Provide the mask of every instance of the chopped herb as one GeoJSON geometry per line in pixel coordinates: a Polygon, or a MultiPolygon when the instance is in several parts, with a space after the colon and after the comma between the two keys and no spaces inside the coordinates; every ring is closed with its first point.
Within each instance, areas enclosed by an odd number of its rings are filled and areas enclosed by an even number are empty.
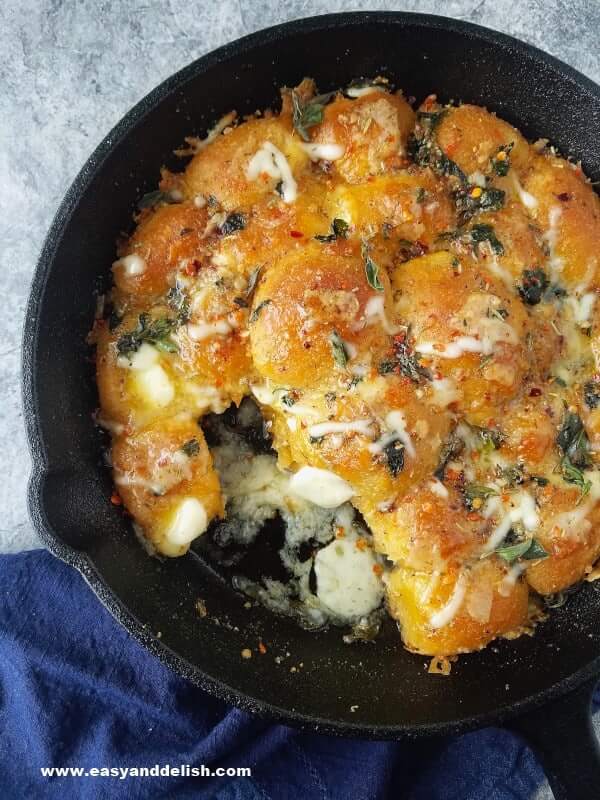
{"type": "Polygon", "coordinates": [[[174,287],[170,288],[167,294],[167,303],[177,314],[177,319],[179,324],[183,324],[189,320],[190,314],[190,306],[189,299],[181,284],[177,282],[174,287]]]}
{"type": "Polygon", "coordinates": [[[153,207],[160,204],[173,204],[174,202],[172,195],[168,192],[164,192],[160,190],[156,190],[144,194],[137,204],[137,205],[140,210],[153,207]]]}
{"type": "Polygon", "coordinates": [[[168,338],[177,324],[176,320],[165,317],[151,320],[148,314],[144,313],[139,315],[137,327],[133,330],[119,338],[117,342],[117,349],[120,355],[126,355],[136,352],[145,341],[166,352],[177,352],[177,345],[168,338]]]}
{"type": "Polygon", "coordinates": [[[296,400],[295,396],[291,393],[285,393],[281,398],[281,402],[288,407],[290,407],[294,405],[296,401],[296,400]]]}
{"type": "Polygon", "coordinates": [[[420,188],[417,191],[416,198],[416,202],[420,204],[421,204],[425,201],[427,194],[426,190],[422,187],[418,187],[420,188]]]}
{"type": "Polygon", "coordinates": [[[238,307],[243,308],[247,308],[248,306],[248,302],[245,298],[238,296],[237,296],[233,298],[233,301],[238,307]]]}
{"type": "Polygon", "coordinates": [[[219,234],[223,236],[227,236],[244,229],[246,227],[247,221],[246,214],[235,212],[228,215],[223,223],[218,229],[219,234]]]}
{"type": "Polygon", "coordinates": [[[500,146],[494,156],[490,160],[491,169],[497,176],[504,177],[507,175],[510,168],[510,154],[514,146],[514,141],[509,144],[500,146]]]}
{"type": "Polygon", "coordinates": [[[476,484],[468,484],[464,489],[464,497],[465,505],[469,511],[477,510],[481,508],[489,497],[499,494],[495,488],[476,484]]]}
{"type": "Polygon", "coordinates": [[[591,482],[586,479],[583,472],[572,464],[568,456],[564,456],[561,462],[561,468],[562,476],[565,481],[576,485],[580,488],[582,496],[586,496],[589,492],[591,488],[591,482]]]}
{"type": "Polygon", "coordinates": [[[478,245],[485,242],[488,242],[494,254],[501,255],[504,253],[504,247],[496,235],[492,225],[486,223],[474,224],[469,232],[470,239],[475,248],[478,249],[478,245]]]}
{"type": "Polygon", "coordinates": [[[195,437],[186,442],[182,445],[181,449],[189,458],[194,457],[198,455],[200,451],[200,446],[198,441],[195,437]]]}
{"type": "Polygon", "coordinates": [[[453,431],[449,436],[440,451],[440,460],[438,465],[433,474],[438,480],[443,481],[447,464],[461,454],[464,448],[464,441],[453,431]]]}
{"type": "Polygon", "coordinates": [[[279,180],[275,186],[275,192],[281,197],[283,197],[284,189],[284,185],[282,180],[279,180]]]}
{"type": "Polygon", "coordinates": [[[326,105],[334,94],[333,92],[316,97],[306,102],[302,100],[296,91],[292,91],[292,114],[294,127],[304,141],[308,142],[310,139],[307,129],[319,124],[323,121],[323,110],[326,105]]]}
{"type": "Polygon", "coordinates": [[[416,383],[420,383],[422,379],[432,380],[432,375],[429,369],[423,366],[419,363],[420,355],[410,348],[407,335],[402,341],[396,341],[394,344],[394,356],[401,373],[416,383]]]}
{"type": "Polygon", "coordinates": [[[524,465],[520,463],[519,464],[509,465],[501,470],[501,476],[506,482],[509,487],[513,487],[524,483],[525,479],[524,470],[524,465]]]}
{"type": "Polygon", "coordinates": [[[245,294],[247,299],[251,297],[256,287],[261,271],[262,267],[258,267],[251,273],[249,278],[248,283],[245,294]]]}
{"type": "Polygon", "coordinates": [[[600,383],[592,380],[585,383],[584,386],[584,400],[589,409],[596,409],[600,404],[600,383]]]}
{"type": "Polygon", "coordinates": [[[271,303],[271,299],[265,299],[254,309],[249,318],[249,323],[253,323],[257,320],[261,313],[264,308],[271,303]]]}
{"type": "Polygon", "coordinates": [[[402,442],[396,439],[384,447],[383,452],[385,456],[388,470],[393,477],[396,477],[402,470],[404,466],[404,458],[405,448],[402,442]]]}
{"type": "Polygon", "coordinates": [[[521,299],[528,305],[535,305],[539,304],[549,285],[548,279],[543,269],[538,268],[526,269],[522,271],[522,282],[517,287],[521,299]]]}
{"type": "Polygon", "coordinates": [[[463,225],[476,214],[485,211],[498,211],[504,206],[505,198],[505,191],[492,187],[486,187],[484,188],[467,184],[456,189],[453,195],[458,214],[459,225],[463,225]]]}
{"type": "Polygon", "coordinates": [[[407,152],[410,159],[420,166],[432,168],[436,173],[458,179],[463,185],[468,183],[466,176],[459,166],[444,153],[435,140],[434,133],[436,128],[446,112],[446,108],[436,112],[418,112],[418,119],[423,125],[424,130],[422,136],[410,134],[407,145],[407,152]]]}
{"type": "Polygon", "coordinates": [[[345,345],[342,339],[336,331],[333,331],[330,335],[330,342],[332,349],[334,360],[339,367],[344,368],[347,366],[348,356],[345,345]]]}
{"type": "Polygon", "coordinates": [[[548,485],[549,484],[549,480],[542,476],[532,475],[531,474],[530,479],[539,486],[543,487],[548,485]]]}
{"type": "Polygon", "coordinates": [[[319,241],[325,243],[329,243],[335,241],[339,238],[347,238],[349,228],[349,224],[344,220],[340,218],[334,218],[331,227],[332,231],[330,234],[322,235],[316,235],[314,238],[319,241]]]}
{"type": "Polygon", "coordinates": [[[580,469],[585,469],[591,466],[591,462],[589,452],[589,440],[583,423],[579,415],[574,412],[566,411],[557,437],[556,442],[563,455],[569,462],[568,466],[580,469]]]}
{"type": "Polygon", "coordinates": [[[500,431],[476,426],[470,426],[472,430],[476,433],[480,440],[478,448],[482,453],[489,453],[500,448],[504,440],[502,433],[500,431]]]}
{"type": "Polygon", "coordinates": [[[536,539],[532,538],[515,544],[498,547],[494,552],[510,564],[520,559],[527,560],[533,560],[545,558],[549,555],[536,539]]]}
{"type": "Polygon", "coordinates": [[[375,290],[380,292],[384,290],[384,287],[379,277],[379,267],[370,255],[369,246],[366,241],[363,240],[361,247],[361,251],[365,266],[365,271],[368,283],[375,290]]]}

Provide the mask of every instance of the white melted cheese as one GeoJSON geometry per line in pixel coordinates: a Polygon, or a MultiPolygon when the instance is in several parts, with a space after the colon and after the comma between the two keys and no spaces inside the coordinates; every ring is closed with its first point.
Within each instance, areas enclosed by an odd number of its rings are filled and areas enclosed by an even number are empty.
{"type": "Polygon", "coordinates": [[[194,403],[194,410],[198,413],[209,411],[218,414],[223,413],[230,404],[230,400],[226,394],[222,394],[216,387],[199,385],[193,381],[186,381],[185,386],[185,391],[194,403]]]}
{"type": "Polygon", "coordinates": [[[249,181],[255,181],[262,174],[266,174],[275,179],[281,181],[281,193],[283,201],[288,204],[295,202],[297,195],[297,184],[294,178],[289,164],[284,154],[274,145],[270,142],[266,141],[250,160],[246,172],[246,176],[249,181]]]}
{"type": "Polygon", "coordinates": [[[370,86],[358,87],[350,87],[346,89],[344,93],[349,97],[355,99],[365,96],[374,92],[381,92],[383,93],[387,91],[384,87],[377,85],[368,85],[370,86]]]}
{"type": "Polygon", "coordinates": [[[348,620],[357,619],[368,614],[380,605],[383,595],[383,584],[373,570],[377,563],[371,548],[359,549],[356,545],[356,540],[347,537],[340,539],[334,539],[330,544],[318,551],[314,561],[317,589],[317,597],[327,610],[337,617],[348,620]]]}
{"type": "Polygon", "coordinates": [[[209,131],[203,140],[194,140],[194,144],[193,148],[195,153],[202,151],[211,143],[228,127],[234,122],[237,116],[237,112],[231,111],[223,116],[209,131]]]}
{"type": "Polygon", "coordinates": [[[483,313],[471,321],[470,327],[473,335],[460,336],[446,345],[442,345],[430,342],[423,342],[415,344],[415,350],[422,354],[447,359],[454,359],[462,357],[465,353],[480,353],[484,355],[491,355],[494,351],[496,345],[500,343],[514,344],[518,343],[518,337],[513,327],[504,320],[493,315],[483,313]]]}
{"type": "MultiPolygon", "coordinates": [[[[484,555],[493,551],[502,543],[513,525],[520,522],[527,531],[533,531],[537,529],[540,523],[534,498],[524,490],[510,496],[511,509],[506,512],[490,536],[483,548],[484,555]]],[[[488,518],[502,508],[499,498],[495,497],[489,501],[488,506],[484,515],[488,518]]]]}
{"type": "Polygon", "coordinates": [[[544,234],[543,238],[548,248],[549,255],[548,260],[548,266],[555,277],[557,273],[561,272],[564,266],[564,260],[556,254],[556,247],[558,239],[558,227],[560,219],[562,215],[562,210],[560,206],[554,206],[549,210],[548,221],[548,228],[544,234]]]}
{"type": "Polygon", "coordinates": [[[342,478],[331,471],[312,467],[304,466],[291,477],[289,485],[289,490],[300,497],[324,508],[334,508],[351,499],[354,494],[352,486],[342,478]]]}
{"type": "Polygon", "coordinates": [[[133,380],[136,391],[146,403],[160,407],[164,407],[170,404],[175,396],[175,389],[166,371],[159,363],[160,357],[158,351],[152,346],[144,341],[137,351],[128,356],[119,356],[117,363],[118,367],[130,369],[133,373],[133,380]]]}
{"type": "Polygon", "coordinates": [[[538,204],[537,199],[523,188],[514,170],[511,170],[513,185],[519,199],[523,206],[528,210],[533,210],[537,208],[538,204]]]}
{"type": "Polygon", "coordinates": [[[377,441],[369,445],[369,451],[373,453],[377,453],[381,452],[390,444],[395,441],[399,441],[404,445],[407,455],[413,458],[417,455],[411,437],[406,428],[406,420],[402,411],[395,410],[388,413],[385,420],[386,425],[390,432],[385,434],[377,441]]]}
{"type": "Polygon", "coordinates": [[[172,544],[178,546],[188,544],[206,531],[208,524],[208,517],[205,509],[203,505],[197,498],[191,497],[187,497],[180,502],[173,518],[165,533],[166,539],[172,544]]]}
{"type": "Polygon", "coordinates": [[[462,398],[462,392],[457,388],[455,382],[448,378],[436,379],[431,381],[431,386],[433,393],[432,403],[439,407],[444,408],[462,398]]]}
{"type": "Polygon", "coordinates": [[[484,342],[471,336],[463,336],[457,338],[449,344],[444,345],[428,342],[423,342],[415,344],[415,351],[423,355],[427,355],[447,359],[456,359],[461,357],[467,353],[484,353],[484,342]]]}
{"type": "Polygon", "coordinates": [[[509,597],[518,579],[528,566],[525,562],[518,562],[512,566],[501,582],[498,589],[499,594],[504,597],[509,597]]]}
{"type": "Polygon", "coordinates": [[[470,184],[478,186],[482,188],[486,188],[486,178],[484,174],[480,170],[476,170],[476,171],[472,173],[468,176],[468,180],[470,184]]]}
{"type": "Polygon", "coordinates": [[[117,360],[117,365],[121,368],[126,368],[137,371],[143,371],[148,369],[159,362],[160,357],[158,351],[151,345],[144,341],[139,348],[128,356],[119,356],[117,360]]]}
{"type": "Polygon", "coordinates": [[[438,496],[445,499],[449,498],[449,493],[447,488],[442,482],[437,479],[434,479],[429,482],[429,487],[432,492],[438,496]]]}
{"type": "Polygon", "coordinates": [[[595,292],[586,292],[580,295],[576,294],[570,296],[565,300],[571,309],[574,323],[581,327],[588,327],[591,322],[591,316],[593,311],[597,296],[595,292]]]}
{"type": "Polygon", "coordinates": [[[391,335],[397,334],[403,328],[392,325],[387,318],[385,311],[385,303],[383,294],[370,297],[365,306],[365,316],[367,325],[371,325],[380,322],[385,332],[391,335]]]}
{"type": "Polygon", "coordinates": [[[373,431],[372,420],[365,419],[363,420],[357,420],[346,422],[325,422],[312,425],[308,430],[309,436],[313,438],[320,438],[327,435],[334,434],[343,434],[355,432],[371,438],[373,431]]]}
{"type": "Polygon", "coordinates": [[[175,396],[175,390],[169,376],[160,364],[156,364],[148,369],[138,372],[135,376],[135,382],[137,391],[145,400],[151,404],[162,408],[167,406],[171,403],[175,396]]]}
{"type": "Polygon", "coordinates": [[[112,265],[113,269],[121,269],[125,277],[132,277],[140,275],[146,271],[147,267],[145,260],[137,254],[130,254],[116,261],[112,265]]]}
{"type": "Polygon", "coordinates": [[[312,161],[324,160],[325,161],[334,161],[340,159],[344,155],[345,151],[343,146],[336,143],[300,143],[300,147],[305,151],[312,161]]]}
{"type": "Polygon", "coordinates": [[[218,320],[214,322],[196,323],[187,323],[187,332],[190,338],[195,341],[202,341],[208,338],[216,336],[227,336],[233,329],[230,323],[226,320],[218,320]]]}
{"type": "Polygon", "coordinates": [[[464,573],[461,572],[457,580],[452,593],[447,603],[430,617],[429,624],[432,628],[437,629],[447,626],[454,618],[460,609],[465,598],[467,586],[467,579],[464,573]]]}

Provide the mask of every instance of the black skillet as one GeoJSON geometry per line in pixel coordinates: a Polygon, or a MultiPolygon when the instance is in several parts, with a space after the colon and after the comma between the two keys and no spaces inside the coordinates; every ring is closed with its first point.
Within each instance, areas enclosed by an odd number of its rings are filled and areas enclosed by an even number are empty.
{"type": "Polygon", "coordinates": [[[37,267],[26,316],[23,359],[25,416],[34,465],[28,494],[33,521],[45,544],[55,555],[77,568],[104,604],[135,637],[174,670],[222,698],[252,712],[319,732],[374,738],[403,738],[456,733],[487,725],[505,725],[524,735],[540,754],[557,798],[573,800],[600,796],[600,759],[590,720],[590,698],[600,671],[600,587],[589,583],[539,627],[535,636],[500,642],[482,652],[461,657],[448,679],[426,674],[424,658],[405,652],[391,622],[376,645],[344,645],[339,630],[309,633],[259,607],[245,608],[245,599],[232,590],[227,574],[197,553],[162,562],[147,556],[135,539],[124,516],[110,504],[111,480],[101,461],[101,441],[90,416],[98,403],[85,338],[94,316],[94,292],[107,282],[116,236],[126,226],[138,197],[156,186],[160,164],[182,168],[169,154],[191,133],[203,134],[218,117],[233,108],[243,113],[277,104],[279,86],[296,84],[305,74],[315,78],[321,91],[345,85],[354,77],[384,74],[418,100],[434,91],[444,100],[462,100],[488,106],[532,138],[546,136],[564,152],[581,160],[592,181],[600,179],[600,88],[564,64],[526,44],[482,28],[449,19],[401,13],[347,13],[291,22],[244,38],[203,57],[163,83],[139,103],[100,144],[70,188],[54,220],[37,267]],[[205,601],[209,614],[202,619],[194,608],[198,596],[205,601]],[[247,661],[239,656],[244,647],[254,648],[255,656],[247,661]],[[269,647],[266,656],[255,652],[259,638],[269,647]]]}

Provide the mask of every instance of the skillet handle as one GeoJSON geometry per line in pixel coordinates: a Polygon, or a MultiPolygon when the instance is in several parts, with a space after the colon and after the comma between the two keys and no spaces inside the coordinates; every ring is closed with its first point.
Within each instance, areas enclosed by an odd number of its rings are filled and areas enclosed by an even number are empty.
{"type": "Polygon", "coordinates": [[[556,800],[589,800],[600,792],[600,746],[593,728],[591,713],[591,702],[596,683],[596,678],[575,690],[511,721],[505,726],[524,738],[540,759],[556,800]]]}

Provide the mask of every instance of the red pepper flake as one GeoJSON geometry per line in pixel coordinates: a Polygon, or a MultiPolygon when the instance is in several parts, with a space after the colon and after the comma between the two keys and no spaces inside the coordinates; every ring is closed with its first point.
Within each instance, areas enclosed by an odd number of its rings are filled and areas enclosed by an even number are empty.
{"type": "Polygon", "coordinates": [[[189,276],[193,276],[197,275],[202,265],[198,259],[194,259],[188,263],[185,268],[185,273],[189,276]]]}
{"type": "Polygon", "coordinates": [[[111,494],[110,500],[113,505],[118,506],[122,505],[122,500],[119,494],[115,491],[111,494]]]}
{"type": "Polygon", "coordinates": [[[563,202],[566,202],[572,199],[573,195],[571,193],[567,192],[562,192],[557,195],[557,199],[563,202]]]}
{"type": "Polygon", "coordinates": [[[534,387],[530,390],[529,395],[531,397],[538,397],[542,395],[542,391],[540,388],[534,387]]]}
{"type": "Polygon", "coordinates": [[[379,564],[374,564],[372,568],[373,573],[377,576],[380,577],[383,573],[383,567],[379,564]]]}
{"type": "Polygon", "coordinates": [[[304,234],[302,232],[295,230],[291,230],[290,232],[290,236],[293,238],[303,238],[304,234]]]}
{"type": "Polygon", "coordinates": [[[259,640],[258,647],[259,652],[263,655],[267,653],[267,649],[263,642],[259,640]]]}

